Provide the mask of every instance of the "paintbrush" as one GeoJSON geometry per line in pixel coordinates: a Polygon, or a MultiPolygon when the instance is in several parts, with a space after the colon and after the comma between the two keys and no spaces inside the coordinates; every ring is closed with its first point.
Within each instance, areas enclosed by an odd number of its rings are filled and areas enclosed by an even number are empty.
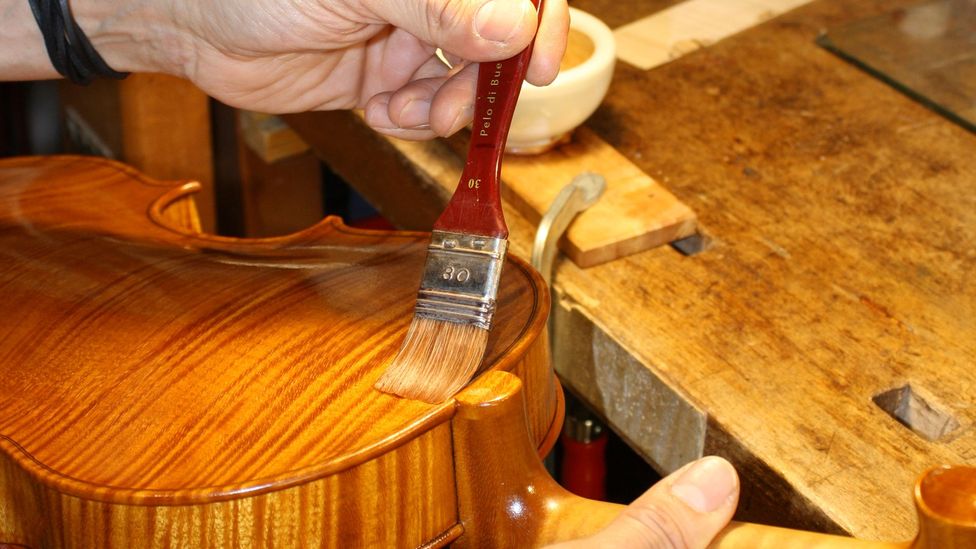
{"type": "MultiPolygon", "coordinates": [[[[508,231],[503,215],[499,191],[501,161],[510,125],[532,50],[532,44],[522,53],[501,62],[485,62],[480,65],[470,143],[466,163],[454,194],[445,210],[434,225],[413,319],[399,353],[375,385],[378,390],[428,402],[440,402],[452,396],[471,380],[482,362],[492,322],[501,272],[507,248],[508,231]]],[[[541,14],[541,3],[533,0],[541,14]]]]}

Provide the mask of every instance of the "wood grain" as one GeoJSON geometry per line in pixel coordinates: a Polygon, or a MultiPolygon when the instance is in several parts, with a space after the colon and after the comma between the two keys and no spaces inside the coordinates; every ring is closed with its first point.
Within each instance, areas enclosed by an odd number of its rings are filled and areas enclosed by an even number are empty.
{"type": "MultiPolygon", "coordinates": [[[[557,486],[539,461],[559,432],[562,410],[559,387],[549,368],[545,313],[550,303],[539,276],[514,259],[498,301],[507,321],[491,332],[488,370],[451,401],[436,406],[399,399],[367,389],[394,351],[382,342],[398,332],[410,316],[384,300],[401,292],[390,276],[423,241],[423,235],[349,230],[334,220],[287,237],[248,241],[200,234],[189,196],[200,184],[162,185],[117,164],[85,157],[0,161],[0,290],[9,300],[3,339],[0,361],[0,545],[35,547],[363,547],[532,547],[591,535],[619,515],[621,506],[582,499],[557,486]],[[309,339],[302,329],[325,330],[320,340],[309,339]],[[279,313],[286,309],[296,317],[293,325],[279,313]]],[[[915,491],[923,524],[913,548],[963,549],[976,542],[976,468],[936,468],[921,478],[915,491]]],[[[716,549],[769,547],[900,548],[910,544],[887,544],[736,523],[715,542],[716,549]]]]}
{"type": "MultiPolygon", "coordinates": [[[[765,481],[749,483],[740,517],[778,521],[783,508],[813,509],[837,529],[866,539],[907,539],[917,523],[908,487],[919,472],[937,463],[976,463],[976,436],[971,366],[976,356],[976,298],[965,281],[976,263],[968,243],[976,241],[976,200],[960,191],[976,173],[975,137],[816,46],[812,40],[822,28],[898,7],[890,2],[818,1],[648,73],[621,65],[604,109],[592,119],[592,128],[688,202],[715,240],[712,249],[685,261],[667,251],[577,277],[572,266],[556,275],[588,315],[638,357],[656,377],[673,383],[708,414],[710,430],[704,438],[705,452],[720,451],[726,438],[748,451],[737,456],[743,468],[766,469],[765,481]],[[873,396],[906,383],[925,391],[939,408],[967,426],[951,437],[933,442],[918,436],[872,403],[873,396]],[[776,491],[749,491],[750,483],[776,491]]],[[[789,524],[803,524],[802,513],[796,513],[789,524]]]]}
{"type": "MultiPolygon", "coordinates": [[[[322,112],[282,115],[283,119],[309,144],[320,158],[327,158],[330,168],[345,180],[354,179],[357,183],[357,191],[387,219],[399,228],[414,230],[429,230],[451,196],[426,173],[426,169],[401,160],[395,152],[397,144],[406,142],[377,141],[375,132],[363,123],[362,119],[346,111],[326,111],[322,112]],[[370,149],[362,149],[363,143],[369,143],[370,149]]],[[[456,184],[459,170],[450,174],[456,184]]]]}
{"type": "Polygon", "coordinates": [[[323,184],[321,166],[317,157],[312,152],[307,151],[268,163],[248,145],[239,140],[237,152],[244,234],[249,237],[263,237],[288,234],[307,228],[321,221],[324,216],[323,184]]]}
{"type": "Polygon", "coordinates": [[[550,477],[533,449],[526,421],[522,385],[517,377],[503,372],[492,372],[483,376],[458,395],[458,412],[452,425],[457,468],[459,518],[465,528],[465,534],[454,546],[461,548],[487,547],[500,549],[505,548],[540,547],[546,544],[590,535],[606,525],[621,512],[623,506],[588,500],[574,495],[562,488],[550,477]]]}
{"type": "Polygon", "coordinates": [[[188,81],[161,74],[134,74],[122,81],[101,80],[84,87],[65,82],[60,85],[62,104],[74,111],[108,148],[105,152],[111,157],[125,162],[156,178],[165,179],[194,179],[203,185],[196,197],[202,226],[212,233],[216,222],[213,158],[209,98],[188,81]]]}
{"type": "MultiPolygon", "coordinates": [[[[230,500],[168,505],[137,504],[129,505],[75,496],[36,480],[9,453],[9,447],[0,444],[0,539],[33,547],[119,548],[136,547],[198,547],[205,548],[282,546],[365,547],[418,547],[451,528],[456,521],[449,428],[445,423],[413,439],[400,448],[346,470],[285,489],[254,495],[241,494],[230,500]]],[[[102,493],[112,493],[113,487],[104,487],[102,493]]],[[[450,537],[435,546],[446,545],[450,537]]]]}
{"type": "MultiPolygon", "coordinates": [[[[976,138],[814,44],[819,30],[908,5],[909,1],[819,0],[648,72],[619,63],[606,101],[586,126],[691,207],[714,240],[709,250],[690,258],[663,247],[583,270],[567,260],[556,267],[554,303],[578,316],[584,337],[597,331],[603,344],[568,370],[556,364],[570,390],[594,396],[588,400],[618,431],[658,464],[676,463],[675,454],[694,458],[692,450],[728,455],[744,474],[739,518],[851,534],[868,539],[905,540],[914,534],[916,519],[909,488],[918,472],[938,463],[976,464],[976,389],[971,372],[976,356],[976,297],[968,282],[976,267],[976,195],[965,191],[976,177],[976,138]],[[961,425],[948,439],[926,441],[874,404],[873,396],[908,383],[961,425]],[[647,410],[688,421],[698,430],[663,430],[663,442],[636,418],[647,410]],[[613,346],[629,359],[604,362],[613,346]]],[[[379,166],[397,166],[396,194],[416,193],[415,202],[399,203],[376,191],[372,197],[394,217],[437,205],[442,195],[430,181],[456,182],[457,159],[441,144],[404,144],[363,132],[343,146],[370,152],[369,173],[348,169],[344,178],[377,189],[391,178],[379,166]]],[[[586,0],[576,6],[609,21],[624,22],[647,3],[586,0]]],[[[534,227],[513,207],[506,209],[512,252],[527,257],[534,227]]],[[[339,159],[351,168],[357,157],[339,159]]]]}
{"type": "MultiPolygon", "coordinates": [[[[579,544],[565,547],[598,547],[603,542],[591,536],[614,521],[625,510],[621,505],[587,500],[569,493],[551,479],[539,460],[525,420],[524,396],[519,379],[508,373],[495,371],[482,377],[457,396],[458,411],[453,421],[453,435],[458,488],[458,511],[466,533],[456,541],[455,547],[519,548],[589,538],[579,544]]],[[[915,499],[921,521],[920,533],[911,541],[881,542],[752,524],[733,522],[722,531],[709,547],[715,549],[961,549],[973,547],[976,540],[976,467],[946,467],[929,470],[916,482],[915,499]]]]}
{"type": "Polygon", "coordinates": [[[617,58],[643,70],[648,70],[721,40],[804,4],[811,0],[688,0],[643,18],[627,23],[613,32],[617,43],[617,58]]]}
{"type": "MultiPolygon", "coordinates": [[[[559,244],[562,251],[577,265],[584,268],[604,263],[665,244],[695,234],[698,227],[695,213],[665,188],[587,128],[582,127],[575,130],[570,141],[544,154],[523,156],[511,154],[506,155],[502,175],[502,197],[531,223],[537,225],[563,187],[579,174],[589,171],[598,173],[606,179],[606,189],[596,204],[578,215],[559,244]]],[[[466,143],[461,135],[447,141],[456,152],[462,150],[466,143]]]]}
{"type": "MultiPolygon", "coordinates": [[[[243,240],[200,234],[187,198],[199,185],[155,182],[117,163],[82,157],[8,159],[0,162],[0,288],[7,313],[0,322],[0,540],[37,547],[164,546],[172,542],[201,547],[310,544],[419,546],[432,540],[448,543],[457,534],[450,429],[455,404],[428,405],[379,393],[371,387],[397,349],[410,320],[427,237],[417,233],[386,233],[348,229],[333,218],[303,232],[279,238],[243,240]]],[[[538,451],[547,452],[560,425],[559,402],[545,349],[537,350],[549,305],[541,279],[520,260],[512,260],[506,268],[499,295],[499,320],[489,339],[486,365],[518,374],[537,394],[528,407],[538,451]]]]}
{"type": "Polygon", "coordinates": [[[240,135],[245,144],[265,163],[270,164],[304,153],[309,150],[309,146],[277,116],[250,111],[238,110],[237,118],[240,135]]]}

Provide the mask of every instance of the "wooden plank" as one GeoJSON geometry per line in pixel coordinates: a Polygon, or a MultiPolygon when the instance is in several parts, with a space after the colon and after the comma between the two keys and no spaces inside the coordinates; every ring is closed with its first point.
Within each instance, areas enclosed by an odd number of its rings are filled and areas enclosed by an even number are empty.
{"type": "Polygon", "coordinates": [[[192,179],[201,182],[202,189],[194,196],[204,230],[212,233],[215,229],[216,206],[214,188],[213,158],[209,100],[208,96],[188,81],[162,74],[135,74],[119,83],[119,99],[122,129],[124,160],[148,174],[159,179],[192,179]]]}
{"type": "Polygon", "coordinates": [[[648,70],[756,25],[764,21],[809,2],[811,0],[689,0],[617,28],[614,33],[617,43],[617,54],[618,58],[643,70],[648,70]]]}
{"type": "Polygon", "coordinates": [[[260,154],[247,145],[239,145],[238,155],[245,235],[249,237],[265,237],[289,234],[312,226],[324,217],[322,183],[319,159],[310,151],[286,157],[273,162],[266,162],[260,154]]]}
{"type": "MultiPolygon", "coordinates": [[[[773,463],[756,456],[750,447],[741,445],[720,426],[707,420],[707,409],[682,389],[682,380],[663,377],[644,358],[635,354],[633,344],[621,342],[616,338],[649,333],[642,325],[644,312],[626,333],[602,327],[601,303],[594,292],[579,291],[579,285],[602,285],[604,276],[621,276],[638,281],[648,252],[634,255],[622,272],[613,271],[614,262],[592,268],[602,273],[591,276],[567,260],[559,270],[554,289],[554,365],[565,384],[594,407],[629,444],[663,473],[675,470],[681,464],[704,453],[728,456],[737,467],[743,482],[739,518],[755,522],[838,533],[847,531],[827,517],[823,508],[808,502],[807,496],[789,484],[773,463]],[[563,281],[573,283],[568,291],[563,281]],[[589,345],[592,352],[582,350],[589,345]]],[[[444,141],[415,142],[386,138],[368,130],[360,117],[346,113],[343,119],[317,116],[317,125],[303,115],[296,120],[305,128],[319,130],[302,135],[334,135],[337,129],[355,123],[363,126],[350,143],[352,157],[326,148],[320,153],[326,161],[334,160],[351,169],[343,174],[357,188],[374,189],[384,181],[393,187],[404,186],[424,201],[420,203],[399,200],[390,193],[377,193],[372,196],[392,215],[415,215],[418,207],[442,209],[464,164],[444,141]]],[[[506,200],[503,205],[510,231],[509,253],[525,258],[530,257],[535,227],[506,200]]],[[[605,303],[612,319],[619,314],[620,299],[608,299],[605,303]]],[[[665,342],[675,342],[675,335],[660,331],[665,342]]],[[[690,376],[699,370],[690,367],[690,376]]]]}
{"type": "MultiPolygon", "coordinates": [[[[821,29],[898,9],[910,1],[820,0],[650,72],[621,63],[606,103],[588,125],[649,173],[665,175],[669,188],[694,208],[715,242],[709,250],[692,258],[678,258],[664,249],[583,271],[565,263],[557,274],[557,289],[638,357],[655,374],[682,390],[710,416],[706,450],[728,452],[722,438],[751,453],[729,452],[743,471],[758,471],[753,461],[774,472],[842,530],[869,539],[904,539],[914,534],[915,514],[907,487],[922,470],[938,463],[976,462],[976,388],[970,371],[976,360],[976,295],[967,282],[976,267],[976,196],[962,191],[976,175],[976,138],[813,43],[821,29]],[[873,397],[908,383],[962,428],[936,442],[924,439],[875,404],[873,397]]],[[[751,500],[768,495],[753,492],[741,502],[743,513],[758,509],[751,500]]]]}
{"type": "Polygon", "coordinates": [[[504,196],[533,224],[538,223],[562,188],[577,175],[588,170],[605,176],[607,189],[597,203],[576,218],[560,243],[560,248],[580,267],[590,267],[665,244],[694,234],[697,228],[696,214],[665,188],[594,133],[584,127],[575,132],[572,142],[538,157],[507,155],[503,165],[504,196]]]}
{"type": "Polygon", "coordinates": [[[239,110],[238,115],[238,122],[242,139],[247,145],[264,163],[269,164],[305,153],[311,148],[290,128],[277,116],[249,111],[239,110]]]}
{"type": "MultiPolygon", "coordinates": [[[[448,192],[420,173],[427,169],[401,162],[394,153],[397,141],[377,140],[375,132],[364,123],[361,117],[346,111],[322,111],[282,115],[283,119],[310,145],[318,156],[325,161],[334,172],[347,181],[354,182],[358,192],[388,220],[399,228],[414,230],[429,230],[450,196],[448,192]],[[418,176],[424,179],[418,186],[418,176]],[[363,146],[368,141],[369,147],[363,146]]],[[[458,175],[451,174],[456,185],[458,175]]]]}
{"type": "MultiPolygon", "coordinates": [[[[537,225],[557,195],[575,176],[587,171],[599,173],[606,178],[606,190],[598,202],[575,219],[560,244],[561,250],[580,267],[590,267],[665,244],[694,234],[698,226],[695,213],[665,188],[590,130],[582,126],[575,131],[571,142],[541,155],[522,156],[507,154],[502,165],[503,197],[533,224],[537,225]]],[[[463,154],[467,142],[453,138],[450,142],[456,153],[463,154]]]]}
{"type": "MultiPolygon", "coordinates": [[[[689,258],[665,246],[583,270],[568,260],[556,265],[554,305],[572,313],[567,337],[591,337],[592,353],[571,354],[571,382],[592,385],[571,387],[662,468],[685,457],[664,452],[670,443],[684,452],[718,453],[731,458],[743,476],[739,518],[850,533],[866,539],[906,539],[915,533],[915,515],[908,487],[923,469],[939,463],[976,464],[976,384],[971,373],[976,360],[976,294],[969,283],[976,268],[976,194],[967,191],[976,179],[976,137],[818,47],[813,41],[821,29],[887,12],[916,0],[821,0],[650,72],[620,63],[606,103],[586,126],[694,209],[714,241],[710,249],[689,258]],[[907,385],[961,427],[934,441],[921,436],[873,402],[877,395],[907,385]],[[694,421],[655,440],[630,413],[639,409],[655,427],[671,408],[694,421]],[[609,341],[635,359],[607,362],[609,341]],[[614,369],[633,379],[622,382],[611,374],[614,369]]],[[[346,176],[353,184],[398,187],[373,196],[392,214],[441,205],[443,190],[457,181],[458,158],[441,143],[401,144],[364,130],[344,142],[346,176]],[[415,201],[396,201],[410,192],[415,201]]],[[[604,19],[620,21],[644,3],[632,1],[581,0],[575,5],[604,19]]],[[[513,208],[507,209],[512,253],[526,255],[534,227],[513,208]]],[[[323,124],[319,133],[338,133],[323,124]]]]}
{"type": "Polygon", "coordinates": [[[322,178],[319,160],[304,141],[277,116],[242,110],[237,112],[238,140],[238,167],[244,228],[244,234],[249,237],[264,237],[289,234],[312,226],[324,216],[322,178]]]}
{"type": "MultiPolygon", "coordinates": [[[[503,164],[503,198],[536,226],[560,190],[577,175],[585,171],[594,171],[606,177],[607,189],[597,204],[579,216],[570,227],[559,246],[580,267],[590,267],[671,242],[694,234],[698,227],[696,214],[660,184],[590,130],[584,127],[577,130],[571,142],[545,154],[530,156],[506,155],[503,164]]],[[[303,113],[283,116],[286,122],[322,156],[344,178],[365,169],[375,171],[378,162],[389,162],[386,155],[378,154],[366,159],[365,152],[379,153],[375,147],[400,149],[413,157],[425,154],[426,147],[395,139],[374,146],[368,151],[359,150],[358,141],[319,131],[321,127],[335,122],[343,135],[354,135],[363,132],[361,116],[341,113],[303,113]]],[[[413,194],[407,202],[388,200],[390,196],[410,193],[409,186],[392,181],[390,174],[358,182],[357,187],[371,203],[396,224],[406,228],[428,230],[439,212],[425,197],[429,191],[413,194]],[[415,211],[390,206],[392,204],[411,204],[415,211]]],[[[435,169],[445,160],[433,156],[429,161],[418,161],[411,169],[435,170],[434,176],[427,176],[425,186],[437,188],[438,203],[443,204],[453,191],[460,176],[460,169],[435,169]]],[[[450,148],[437,148],[461,158],[466,152],[467,139],[459,135],[446,141],[450,148]]],[[[395,174],[395,180],[407,174],[395,174]]]]}

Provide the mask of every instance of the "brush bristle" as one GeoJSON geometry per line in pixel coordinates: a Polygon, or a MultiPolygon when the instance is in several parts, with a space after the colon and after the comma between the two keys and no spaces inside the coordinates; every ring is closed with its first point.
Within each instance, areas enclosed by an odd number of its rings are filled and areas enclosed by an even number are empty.
{"type": "Polygon", "coordinates": [[[398,354],[376,384],[376,389],[403,397],[433,403],[441,402],[449,398],[467,384],[479,368],[486,348],[489,331],[476,326],[416,317],[412,320],[405,340],[398,354]]]}

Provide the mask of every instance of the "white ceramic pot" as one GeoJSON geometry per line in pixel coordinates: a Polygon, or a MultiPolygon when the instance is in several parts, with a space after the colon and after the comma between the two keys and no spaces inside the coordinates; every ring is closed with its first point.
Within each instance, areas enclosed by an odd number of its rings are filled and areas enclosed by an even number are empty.
{"type": "Polygon", "coordinates": [[[570,8],[570,28],[588,37],[593,44],[593,53],[581,63],[561,72],[550,86],[538,87],[524,82],[515,112],[506,147],[509,152],[532,154],[545,151],[564,139],[596,110],[605,96],[611,80],[615,63],[615,43],[612,31],[599,19],[578,9],[570,8]]]}

